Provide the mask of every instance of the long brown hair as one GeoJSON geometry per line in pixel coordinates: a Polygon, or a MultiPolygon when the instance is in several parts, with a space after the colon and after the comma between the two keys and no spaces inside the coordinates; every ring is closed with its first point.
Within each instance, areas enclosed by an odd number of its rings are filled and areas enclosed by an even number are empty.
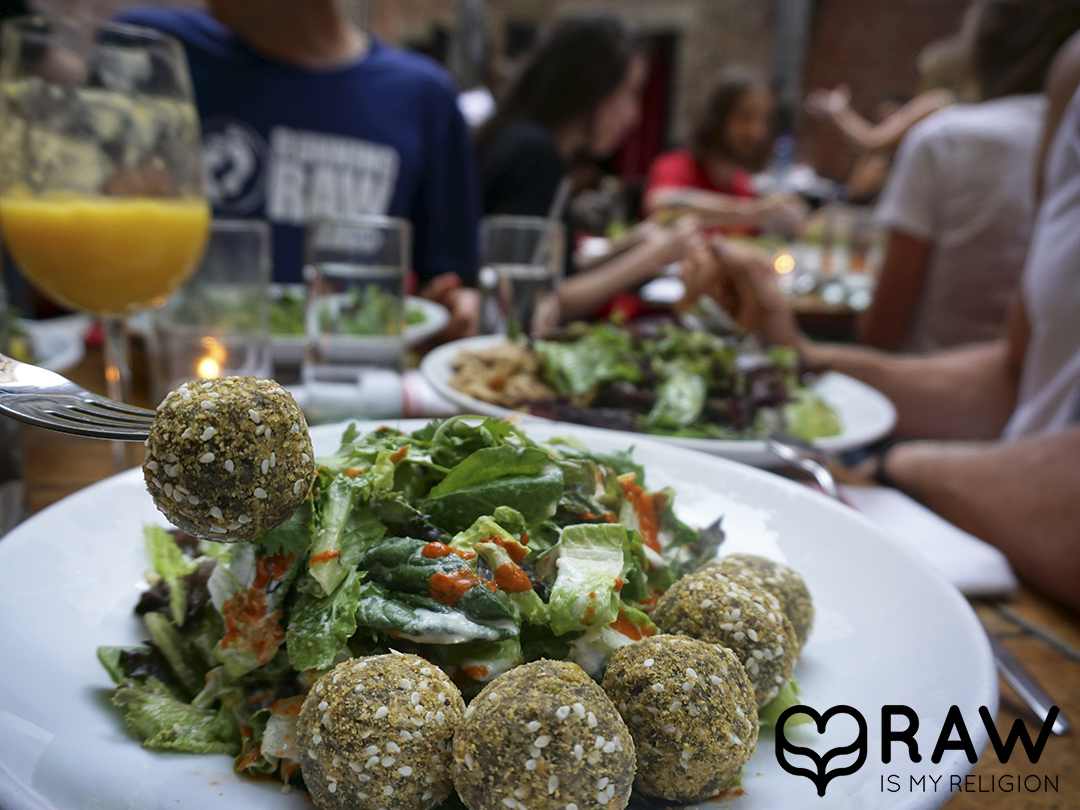
{"type": "MultiPolygon", "coordinates": [[[[761,75],[747,68],[738,67],[725,70],[719,77],[710,91],[693,127],[689,144],[691,150],[698,161],[703,163],[711,154],[730,159],[735,158],[727,138],[727,123],[741,97],[747,92],[763,88],[771,90],[769,82],[761,75]]],[[[744,167],[751,171],[758,171],[766,167],[772,147],[771,140],[766,140],[757,154],[748,161],[739,157],[739,163],[749,163],[744,167]]]]}
{"type": "Polygon", "coordinates": [[[1080,28],[1080,0],[980,0],[972,8],[965,26],[968,30],[972,68],[983,99],[992,99],[1010,95],[1041,92],[1051,60],[1065,40],[1080,28]]]}
{"type": "Polygon", "coordinates": [[[500,104],[495,114],[478,132],[477,142],[480,147],[495,133],[509,124],[521,121],[530,121],[551,129],[580,118],[590,119],[602,101],[617,89],[624,79],[635,56],[640,50],[638,41],[623,22],[613,17],[575,17],[560,22],[540,46],[500,104]]]}

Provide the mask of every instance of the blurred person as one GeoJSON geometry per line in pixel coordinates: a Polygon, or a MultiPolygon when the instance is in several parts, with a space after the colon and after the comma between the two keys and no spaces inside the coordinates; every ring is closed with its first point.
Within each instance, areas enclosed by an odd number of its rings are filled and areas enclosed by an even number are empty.
{"type": "Polygon", "coordinates": [[[847,85],[840,85],[831,90],[819,89],[810,93],[807,99],[807,109],[811,114],[831,121],[858,153],[847,182],[849,199],[856,204],[867,204],[874,201],[884,185],[896,147],[910,129],[925,118],[961,99],[968,101],[977,100],[970,79],[969,59],[963,38],[956,36],[933,42],[922,49],[916,59],[916,68],[921,80],[920,94],[911,99],[898,96],[884,96],[878,99],[868,121],[851,107],[851,91],[847,85]]]}
{"type": "MultiPolygon", "coordinates": [[[[1080,273],[1080,47],[1080,34],[1075,34],[1058,54],[1048,74],[1045,155],[1039,167],[1043,191],[1022,280],[1004,337],[975,345],[921,355],[899,356],[864,347],[816,343],[801,333],[767,256],[739,244],[721,244],[710,257],[695,252],[688,261],[697,262],[689,276],[707,280],[699,285],[718,297],[740,324],[770,342],[797,347],[811,366],[846,373],[880,390],[895,403],[899,417],[893,438],[907,440],[885,445],[863,471],[911,495],[959,527],[1001,548],[1022,578],[1080,610],[1080,498],[1080,273]]],[[[1009,0],[1007,10],[1024,4],[1019,0],[1009,0]]]]}
{"type": "Polygon", "coordinates": [[[648,171],[644,192],[644,206],[649,213],[668,211],[695,212],[707,226],[745,232],[776,230],[795,233],[804,223],[809,208],[798,198],[782,191],[758,198],[752,183],[752,174],[764,170],[772,154],[776,101],[768,82],[757,74],[740,67],[725,71],[710,92],[694,126],[688,147],[671,150],[658,156],[648,171]]]}
{"type": "Polygon", "coordinates": [[[638,228],[622,252],[578,274],[574,262],[568,204],[558,210],[576,163],[604,158],[615,152],[640,121],[640,98],[648,76],[648,62],[631,31],[616,18],[586,17],[563,20],[538,46],[490,120],[478,131],[477,144],[484,214],[559,216],[567,227],[566,278],[558,294],[563,319],[591,316],[616,294],[636,288],[659,275],[668,264],[681,258],[685,236],[694,229],[689,222],[671,229],[650,222],[638,228]]]}
{"type": "Polygon", "coordinates": [[[304,225],[314,217],[379,213],[411,220],[414,235],[413,264],[423,294],[447,305],[453,315],[448,337],[477,330],[479,295],[463,285],[474,278],[477,267],[478,198],[469,132],[456,105],[456,92],[446,72],[427,58],[390,47],[348,22],[341,0],[209,0],[209,12],[169,7],[146,7],[124,12],[121,21],[152,27],[176,36],[185,45],[203,129],[203,154],[209,196],[216,216],[265,218],[273,227],[275,281],[301,282],[304,225]]]}
{"type": "Polygon", "coordinates": [[[974,5],[965,23],[974,80],[982,102],[945,108],[914,126],[902,142],[874,218],[888,231],[887,244],[874,301],[860,322],[859,340],[881,348],[926,351],[992,339],[1002,334],[1008,309],[1022,270],[1034,218],[1035,161],[1046,103],[1041,91],[1048,67],[1059,46],[1080,26],[1080,2],[1072,0],[1051,3],[1040,0],[988,0],[974,5]]]}

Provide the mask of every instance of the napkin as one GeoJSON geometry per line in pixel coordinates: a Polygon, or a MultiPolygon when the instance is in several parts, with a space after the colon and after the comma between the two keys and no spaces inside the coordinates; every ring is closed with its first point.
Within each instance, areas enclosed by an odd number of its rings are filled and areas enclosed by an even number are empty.
{"type": "Polygon", "coordinates": [[[967,596],[986,596],[1007,594],[1018,586],[1017,579],[1004,554],[994,547],[955,526],[898,490],[886,487],[840,486],[841,492],[847,502],[881,528],[917,552],[967,596]]]}

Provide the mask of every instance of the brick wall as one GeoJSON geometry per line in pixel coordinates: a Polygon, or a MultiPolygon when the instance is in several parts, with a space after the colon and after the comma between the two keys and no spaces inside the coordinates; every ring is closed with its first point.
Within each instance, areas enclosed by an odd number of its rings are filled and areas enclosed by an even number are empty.
{"type": "MultiPolygon", "coordinates": [[[[854,108],[866,116],[876,99],[885,94],[914,94],[918,88],[918,78],[914,68],[914,58],[921,48],[932,41],[953,34],[958,28],[968,0],[817,0],[813,14],[804,73],[804,88],[829,87],[845,82],[852,88],[854,108]]],[[[845,178],[855,155],[854,149],[844,144],[835,128],[830,123],[804,118],[798,134],[800,156],[813,162],[820,173],[837,178],[845,178]]]]}

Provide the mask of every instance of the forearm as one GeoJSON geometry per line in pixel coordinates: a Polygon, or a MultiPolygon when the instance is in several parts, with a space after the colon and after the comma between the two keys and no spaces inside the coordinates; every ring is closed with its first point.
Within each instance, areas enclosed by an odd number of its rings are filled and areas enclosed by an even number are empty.
{"type": "Polygon", "coordinates": [[[1080,428],[1056,435],[1030,438],[1009,443],[944,443],[916,442],[897,446],[887,455],[887,474],[898,486],[953,523],[1003,550],[1020,576],[1080,609],[1080,541],[1075,528],[1080,525],[1080,462],[1080,428]]]}
{"type": "Polygon", "coordinates": [[[749,223],[757,216],[758,204],[756,199],[730,195],[690,188],[666,187],[650,192],[647,198],[647,206],[650,212],[673,208],[697,214],[705,226],[731,226],[749,223]]]}
{"type": "Polygon", "coordinates": [[[863,150],[869,150],[877,148],[873,125],[855,111],[849,105],[831,112],[830,116],[836,126],[850,143],[863,150]]]}
{"type": "Polygon", "coordinates": [[[591,270],[571,276],[564,280],[559,290],[559,298],[561,317],[563,321],[586,317],[593,313],[617,292],[638,287],[655,277],[663,270],[664,264],[649,244],[642,244],[591,270]]]}
{"type": "Polygon", "coordinates": [[[1000,340],[923,356],[898,356],[863,347],[803,341],[801,347],[810,366],[829,368],[856,378],[879,390],[892,400],[899,414],[895,436],[940,439],[990,439],[999,437],[1015,405],[1017,384],[1006,341],[1000,340]]]}

